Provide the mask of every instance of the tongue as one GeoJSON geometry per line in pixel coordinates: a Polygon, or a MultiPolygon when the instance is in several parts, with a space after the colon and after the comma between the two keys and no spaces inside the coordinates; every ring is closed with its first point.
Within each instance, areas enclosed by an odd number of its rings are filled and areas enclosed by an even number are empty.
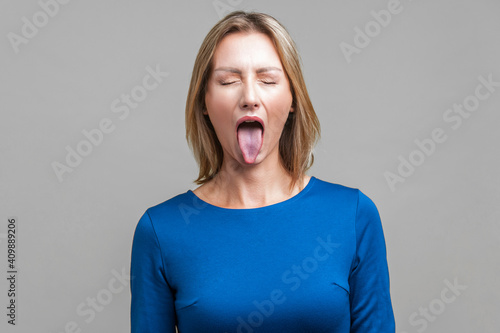
{"type": "Polygon", "coordinates": [[[260,125],[256,122],[249,123],[242,123],[239,127],[237,132],[238,134],[238,141],[240,149],[242,152],[245,162],[250,164],[254,163],[261,148],[262,144],[262,129],[260,125]]]}

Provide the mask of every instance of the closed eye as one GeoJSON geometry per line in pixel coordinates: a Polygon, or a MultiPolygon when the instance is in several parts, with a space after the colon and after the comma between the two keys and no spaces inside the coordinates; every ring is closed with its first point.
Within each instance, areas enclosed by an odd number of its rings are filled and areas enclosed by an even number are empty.
{"type": "Polygon", "coordinates": [[[276,82],[272,81],[266,81],[262,80],[261,82],[263,82],[265,84],[270,84],[268,85],[272,84],[276,84],[276,82]]]}
{"type": "Polygon", "coordinates": [[[221,85],[229,85],[237,82],[235,81],[231,81],[229,82],[220,82],[221,85]]]}

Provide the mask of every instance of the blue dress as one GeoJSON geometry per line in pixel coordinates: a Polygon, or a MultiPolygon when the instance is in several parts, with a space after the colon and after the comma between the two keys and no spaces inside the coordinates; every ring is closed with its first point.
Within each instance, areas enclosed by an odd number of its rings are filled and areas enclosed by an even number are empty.
{"type": "Polygon", "coordinates": [[[344,332],[396,332],[389,287],[389,278],[384,235],[378,211],[373,201],[359,190],[321,180],[313,176],[301,192],[282,202],[259,208],[233,209],[214,206],[200,199],[190,190],[146,210],[137,224],[132,245],[131,264],[131,327],[133,333],[175,333],[176,324],[180,333],[205,332],[235,332],[239,333],[264,332],[327,332],[331,333],[344,332]]]}

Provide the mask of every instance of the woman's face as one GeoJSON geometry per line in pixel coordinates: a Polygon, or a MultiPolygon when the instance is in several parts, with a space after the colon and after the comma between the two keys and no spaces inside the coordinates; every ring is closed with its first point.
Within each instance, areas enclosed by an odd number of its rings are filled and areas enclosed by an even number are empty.
{"type": "Polygon", "coordinates": [[[224,152],[224,162],[232,160],[244,165],[259,164],[269,156],[279,153],[279,140],[285,123],[289,114],[292,110],[292,96],[289,83],[276,50],[272,41],[267,35],[260,33],[233,33],[223,38],[217,47],[213,59],[212,72],[208,81],[205,99],[206,109],[203,113],[208,114],[224,152]],[[243,121],[246,116],[255,117],[246,119],[254,122],[247,122],[238,127],[239,123],[243,121]],[[261,122],[262,126],[257,123],[261,122]]]}

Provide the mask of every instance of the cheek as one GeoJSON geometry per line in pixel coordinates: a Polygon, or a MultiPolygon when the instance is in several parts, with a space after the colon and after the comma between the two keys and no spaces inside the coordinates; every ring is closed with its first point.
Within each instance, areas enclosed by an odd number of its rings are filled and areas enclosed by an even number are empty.
{"type": "Polygon", "coordinates": [[[224,91],[217,87],[209,87],[209,92],[208,90],[205,96],[205,102],[208,112],[213,114],[220,113],[226,113],[232,111],[237,103],[237,101],[234,96],[230,92],[224,91]]]}
{"type": "Polygon", "coordinates": [[[228,135],[232,133],[231,119],[232,110],[232,106],[229,100],[223,96],[215,94],[211,94],[207,93],[205,99],[205,103],[210,120],[213,126],[220,141],[224,141],[223,137],[228,135]]]}
{"type": "Polygon", "coordinates": [[[288,118],[291,107],[292,102],[292,98],[291,93],[284,92],[276,96],[271,100],[269,100],[268,107],[269,110],[273,110],[273,112],[268,113],[271,127],[272,127],[272,132],[278,134],[276,135],[281,135],[282,130],[285,123],[288,118]]]}

